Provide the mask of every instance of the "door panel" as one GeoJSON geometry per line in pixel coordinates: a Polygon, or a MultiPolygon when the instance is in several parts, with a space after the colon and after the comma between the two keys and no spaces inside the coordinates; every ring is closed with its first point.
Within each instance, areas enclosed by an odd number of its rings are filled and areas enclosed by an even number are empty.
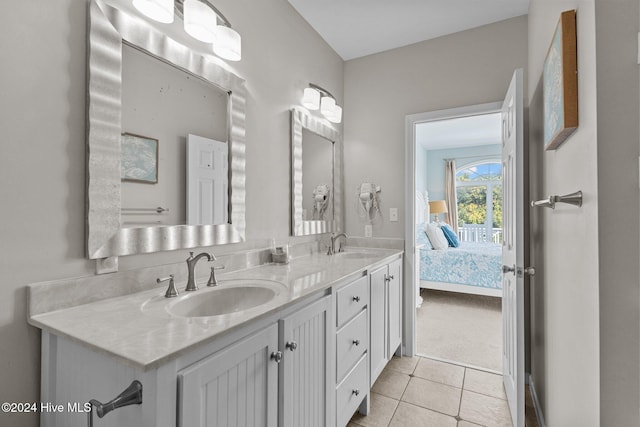
{"type": "Polygon", "coordinates": [[[503,141],[502,152],[503,174],[503,248],[502,252],[503,274],[503,296],[502,305],[503,327],[503,380],[514,427],[524,427],[524,281],[522,275],[524,256],[524,242],[523,157],[523,105],[522,92],[523,84],[522,69],[517,69],[514,74],[502,108],[502,127],[503,141]]]}

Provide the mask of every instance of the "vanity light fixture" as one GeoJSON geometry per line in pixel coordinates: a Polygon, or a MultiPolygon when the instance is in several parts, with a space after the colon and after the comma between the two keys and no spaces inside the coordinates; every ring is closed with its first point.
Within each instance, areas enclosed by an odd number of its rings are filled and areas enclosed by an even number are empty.
{"type": "Polygon", "coordinates": [[[149,18],[162,23],[173,23],[174,11],[183,19],[185,32],[199,41],[213,44],[213,52],[217,55],[230,61],[239,61],[241,57],[241,37],[232,27],[227,18],[216,8],[206,0],[133,0],[134,7],[140,12],[149,18]],[[223,21],[218,25],[218,20],[223,21]]]}
{"type": "Polygon", "coordinates": [[[320,112],[331,122],[336,123],[340,123],[342,119],[342,108],[336,104],[336,100],[334,96],[325,89],[312,83],[309,83],[309,87],[305,88],[302,102],[303,106],[310,110],[316,110],[320,109],[320,112]]]}

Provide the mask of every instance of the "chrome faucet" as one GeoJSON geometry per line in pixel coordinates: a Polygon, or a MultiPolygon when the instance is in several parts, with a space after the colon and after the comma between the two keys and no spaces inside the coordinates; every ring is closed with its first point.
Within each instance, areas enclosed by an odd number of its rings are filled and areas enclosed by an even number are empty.
{"type": "MultiPolygon", "coordinates": [[[[328,249],[327,255],[332,255],[336,253],[335,246],[336,241],[338,241],[340,237],[344,237],[345,239],[348,237],[345,233],[341,233],[336,235],[335,233],[332,233],[330,237],[330,243],[328,249]]],[[[338,252],[342,252],[342,247],[340,246],[338,250],[338,252]]]]}
{"type": "Polygon", "coordinates": [[[203,257],[207,257],[209,262],[216,260],[215,256],[209,253],[203,252],[194,257],[194,252],[190,252],[190,257],[186,260],[188,269],[188,278],[186,287],[184,291],[194,291],[198,289],[197,285],[195,281],[195,267],[198,261],[203,257]]]}

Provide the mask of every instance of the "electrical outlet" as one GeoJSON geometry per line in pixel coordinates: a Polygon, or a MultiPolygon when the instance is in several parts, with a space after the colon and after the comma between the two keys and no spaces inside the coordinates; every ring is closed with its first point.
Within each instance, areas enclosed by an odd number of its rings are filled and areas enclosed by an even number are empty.
{"type": "Polygon", "coordinates": [[[367,237],[371,238],[372,236],[372,225],[368,224],[366,225],[365,226],[365,237],[367,237]]]}
{"type": "Polygon", "coordinates": [[[398,208],[390,208],[389,213],[389,220],[392,222],[397,222],[398,220],[398,208]]]}

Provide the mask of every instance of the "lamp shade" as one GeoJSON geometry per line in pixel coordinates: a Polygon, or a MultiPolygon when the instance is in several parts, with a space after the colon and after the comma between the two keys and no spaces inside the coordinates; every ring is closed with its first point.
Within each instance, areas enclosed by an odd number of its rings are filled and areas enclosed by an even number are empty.
{"type": "Polygon", "coordinates": [[[217,14],[207,5],[198,0],[184,0],[184,30],[191,36],[200,41],[207,43],[213,43],[216,37],[217,23],[217,14]]]}
{"type": "Polygon", "coordinates": [[[320,108],[321,112],[324,116],[328,118],[332,116],[334,114],[334,110],[336,106],[335,100],[333,98],[326,96],[325,96],[321,98],[320,108]]]}
{"type": "Polygon", "coordinates": [[[302,103],[304,107],[310,110],[318,110],[320,107],[320,92],[313,88],[308,87],[304,89],[304,91],[302,103]]]}
{"type": "Polygon", "coordinates": [[[149,18],[162,23],[172,23],[174,18],[174,0],[133,0],[133,6],[141,13],[149,18]]]}
{"type": "Polygon", "coordinates": [[[241,38],[239,34],[230,27],[219,25],[216,29],[216,38],[214,42],[213,49],[215,54],[225,59],[232,61],[237,61],[241,60],[241,38]]]}
{"type": "Polygon", "coordinates": [[[333,110],[329,116],[327,116],[327,119],[331,122],[336,123],[340,123],[342,119],[342,108],[338,105],[336,104],[333,110]]]}
{"type": "Polygon", "coordinates": [[[448,213],[447,205],[446,204],[445,200],[437,200],[435,201],[429,201],[429,203],[430,213],[433,214],[448,213]]]}

